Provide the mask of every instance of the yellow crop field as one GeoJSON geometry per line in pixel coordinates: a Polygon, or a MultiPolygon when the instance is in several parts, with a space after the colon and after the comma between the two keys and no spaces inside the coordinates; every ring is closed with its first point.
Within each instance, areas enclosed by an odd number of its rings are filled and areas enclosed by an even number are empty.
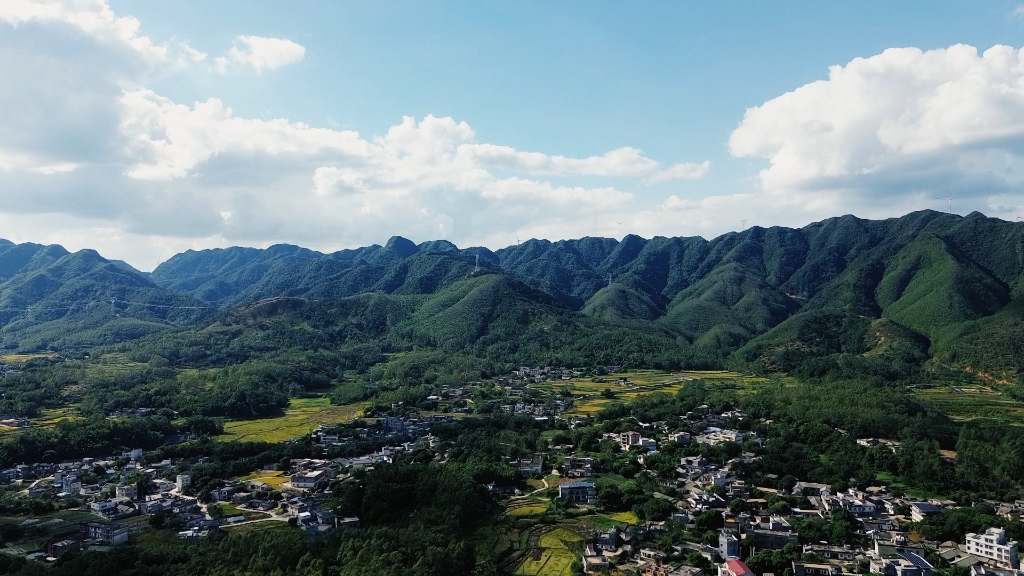
{"type": "Polygon", "coordinates": [[[569,545],[581,542],[584,538],[576,533],[564,528],[560,528],[541,536],[539,543],[541,551],[539,559],[527,558],[516,571],[516,575],[529,576],[571,576],[571,565],[577,558],[577,553],[570,549],[569,545]]]}
{"type": "Polygon", "coordinates": [[[266,473],[258,471],[237,479],[244,481],[253,480],[261,482],[277,490],[281,490],[281,485],[289,481],[290,477],[282,472],[270,472],[266,473]]]}
{"type": "Polygon", "coordinates": [[[53,353],[27,353],[25,354],[8,354],[0,355],[0,362],[11,363],[23,363],[33,359],[42,358],[51,358],[56,355],[53,353]]]}
{"type": "Polygon", "coordinates": [[[304,398],[292,400],[282,416],[249,420],[240,420],[225,422],[225,433],[216,438],[221,441],[251,441],[282,442],[303,436],[321,424],[332,424],[350,421],[360,416],[368,404],[367,402],[341,406],[332,406],[327,398],[304,398]]]}
{"type": "Polygon", "coordinates": [[[634,525],[638,525],[639,520],[636,514],[630,511],[631,512],[627,512],[613,513],[608,515],[611,519],[618,522],[622,522],[634,525]]]}
{"type": "Polygon", "coordinates": [[[537,503],[524,506],[510,507],[507,512],[512,516],[519,517],[535,516],[543,514],[547,511],[547,506],[537,503]]]}

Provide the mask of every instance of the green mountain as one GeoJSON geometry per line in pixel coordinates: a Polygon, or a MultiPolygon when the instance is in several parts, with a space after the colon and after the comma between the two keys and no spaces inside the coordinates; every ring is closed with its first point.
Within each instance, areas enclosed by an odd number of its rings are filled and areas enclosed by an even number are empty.
{"type": "Polygon", "coordinates": [[[325,254],[290,245],[276,245],[267,249],[235,248],[185,252],[174,256],[151,273],[150,278],[158,285],[173,291],[185,293],[215,306],[228,307],[267,298],[286,296],[316,298],[335,298],[376,291],[388,293],[431,293],[471,273],[475,267],[478,254],[481,267],[492,268],[498,263],[496,257],[486,248],[462,250],[445,241],[426,242],[418,246],[401,237],[394,237],[384,246],[377,245],[325,254]]]}
{"type": "Polygon", "coordinates": [[[61,247],[0,241],[0,334],[7,349],[44,349],[122,341],[176,326],[190,324],[212,317],[217,311],[190,297],[159,287],[126,264],[108,261],[92,250],[69,253],[61,247]]]}
{"type": "MultiPolygon", "coordinates": [[[[754,228],[717,237],[591,238],[559,241],[531,240],[492,252],[485,248],[462,249],[444,240],[416,244],[399,236],[377,245],[326,254],[289,245],[190,251],[175,256],[147,275],[88,251],[70,254],[59,247],[0,243],[0,321],[7,346],[25,348],[121,341],[170,328],[205,325],[218,313],[278,309],[285,301],[329,322],[323,326],[304,320],[293,330],[275,329],[287,338],[335,346],[382,341],[385,349],[431,348],[513,361],[566,357],[621,362],[616,353],[640,362],[720,364],[732,362],[790,371],[814,358],[832,355],[919,362],[925,357],[951,363],[973,362],[981,370],[1018,370],[1016,355],[988,351],[990,342],[1004,342],[1012,349],[1024,328],[1021,311],[1024,286],[1024,226],[973,213],[965,217],[925,211],[877,222],[844,215],[800,228],[754,228]]],[[[294,317],[285,314],[273,321],[282,326],[294,317]]]]}

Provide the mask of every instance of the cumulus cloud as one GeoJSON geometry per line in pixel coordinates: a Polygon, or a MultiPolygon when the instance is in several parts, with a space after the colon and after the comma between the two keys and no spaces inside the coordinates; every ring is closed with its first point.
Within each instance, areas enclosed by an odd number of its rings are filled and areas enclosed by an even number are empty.
{"type": "Polygon", "coordinates": [[[953,191],[976,196],[996,195],[1024,182],[1021,160],[1024,149],[1024,53],[1008,46],[994,46],[981,54],[972,46],[956,45],[945,49],[925,51],[914,48],[889,49],[873,57],[856,59],[844,66],[831,66],[827,80],[813,82],[746,111],[742,124],[730,135],[729,147],[734,156],[767,159],[771,165],[759,173],[765,191],[781,193],[809,193],[844,190],[866,199],[914,194],[947,195],[953,191]]]}
{"type": "Polygon", "coordinates": [[[222,74],[248,67],[252,68],[255,72],[260,73],[265,69],[271,70],[302,61],[305,55],[305,47],[286,39],[242,35],[237,37],[237,41],[242,47],[232,47],[224,56],[216,58],[214,62],[215,69],[222,74]]]}
{"type": "MultiPolygon", "coordinates": [[[[94,247],[147,268],[172,250],[238,244],[263,246],[284,240],[326,250],[381,241],[393,233],[417,239],[447,238],[466,244],[528,228],[558,230],[558,237],[588,233],[597,214],[618,214],[632,210],[637,198],[626,187],[644,178],[697,177],[707,170],[699,165],[664,166],[634,148],[624,147],[581,158],[527,151],[478,141],[472,127],[450,117],[406,117],[377,136],[365,136],[354,131],[312,126],[284,119],[249,118],[238,115],[220,98],[183,103],[154,92],[149,81],[208,58],[184,43],[154,41],[142,34],[138,20],[115,14],[104,1],[34,2],[16,0],[0,4],[0,76],[9,81],[0,94],[0,221],[11,240],[60,241],[72,248],[94,247]],[[631,181],[600,182],[612,177],[631,181]]],[[[268,70],[303,59],[304,48],[286,40],[242,36],[239,45],[201,71],[268,70]]]]}

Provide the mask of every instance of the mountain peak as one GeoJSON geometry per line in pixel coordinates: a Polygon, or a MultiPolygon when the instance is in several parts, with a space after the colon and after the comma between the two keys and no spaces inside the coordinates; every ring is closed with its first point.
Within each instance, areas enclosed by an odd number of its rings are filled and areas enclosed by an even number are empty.
{"type": "Polygon", "coordinates": [[[385,246],[385,249],[392,251],[404,258],[408,257],[417,253],[419,249],[415,243],[401,236],[392,236],[385,246]]]}

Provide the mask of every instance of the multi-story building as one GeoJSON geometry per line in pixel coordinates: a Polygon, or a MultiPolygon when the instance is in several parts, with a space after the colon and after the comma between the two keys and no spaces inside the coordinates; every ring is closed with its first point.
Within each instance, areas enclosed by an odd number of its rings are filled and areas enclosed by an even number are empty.
{"type": "Polygon", "coordinates": [[[987,559],[997,566],[1015,569],[1019,569],[1018,542],[1007,539],[1005,530],[1001,528],[988,528],[984,534],[966,534],[966,541],[967,553],[987,559]]]}
{"type": "Polygon", "coordinates": [[[179,493],[183,492],[185,488],[191,486],[191,475],[180,475],[182,474],[176,476],[176,487],[179,493]]]}
{"type": "Polygon", "coordinates": [[[591,504],[596,503],[596,488],[594,484],[590,482],[571,482],[559,484],[559,498],[574,503],[584,503],[591,504]]]}
{"type": "Polygon", "coordinates": [[[135,484],[124,484],[116,486],[115,493],[117,498],[127,498],[133,500],[138,498],[138,486],[135,484]]]}
{"type": "Polygon", "coordinates": [[[740,542],[736,535],[730,532],[722,531],[719,536],[719,553],[724,560],[735,559],[740,558],[740,542]]]}
{"type": "Polygon", "coordinates": [[[88,538],[99,542],[106,545],[116,545],[124,543],[128,541],[129,533],[129,528],[123,524],[117,523],[103,523],[93,522],[86,524],[86,529],[88,538]]]}

